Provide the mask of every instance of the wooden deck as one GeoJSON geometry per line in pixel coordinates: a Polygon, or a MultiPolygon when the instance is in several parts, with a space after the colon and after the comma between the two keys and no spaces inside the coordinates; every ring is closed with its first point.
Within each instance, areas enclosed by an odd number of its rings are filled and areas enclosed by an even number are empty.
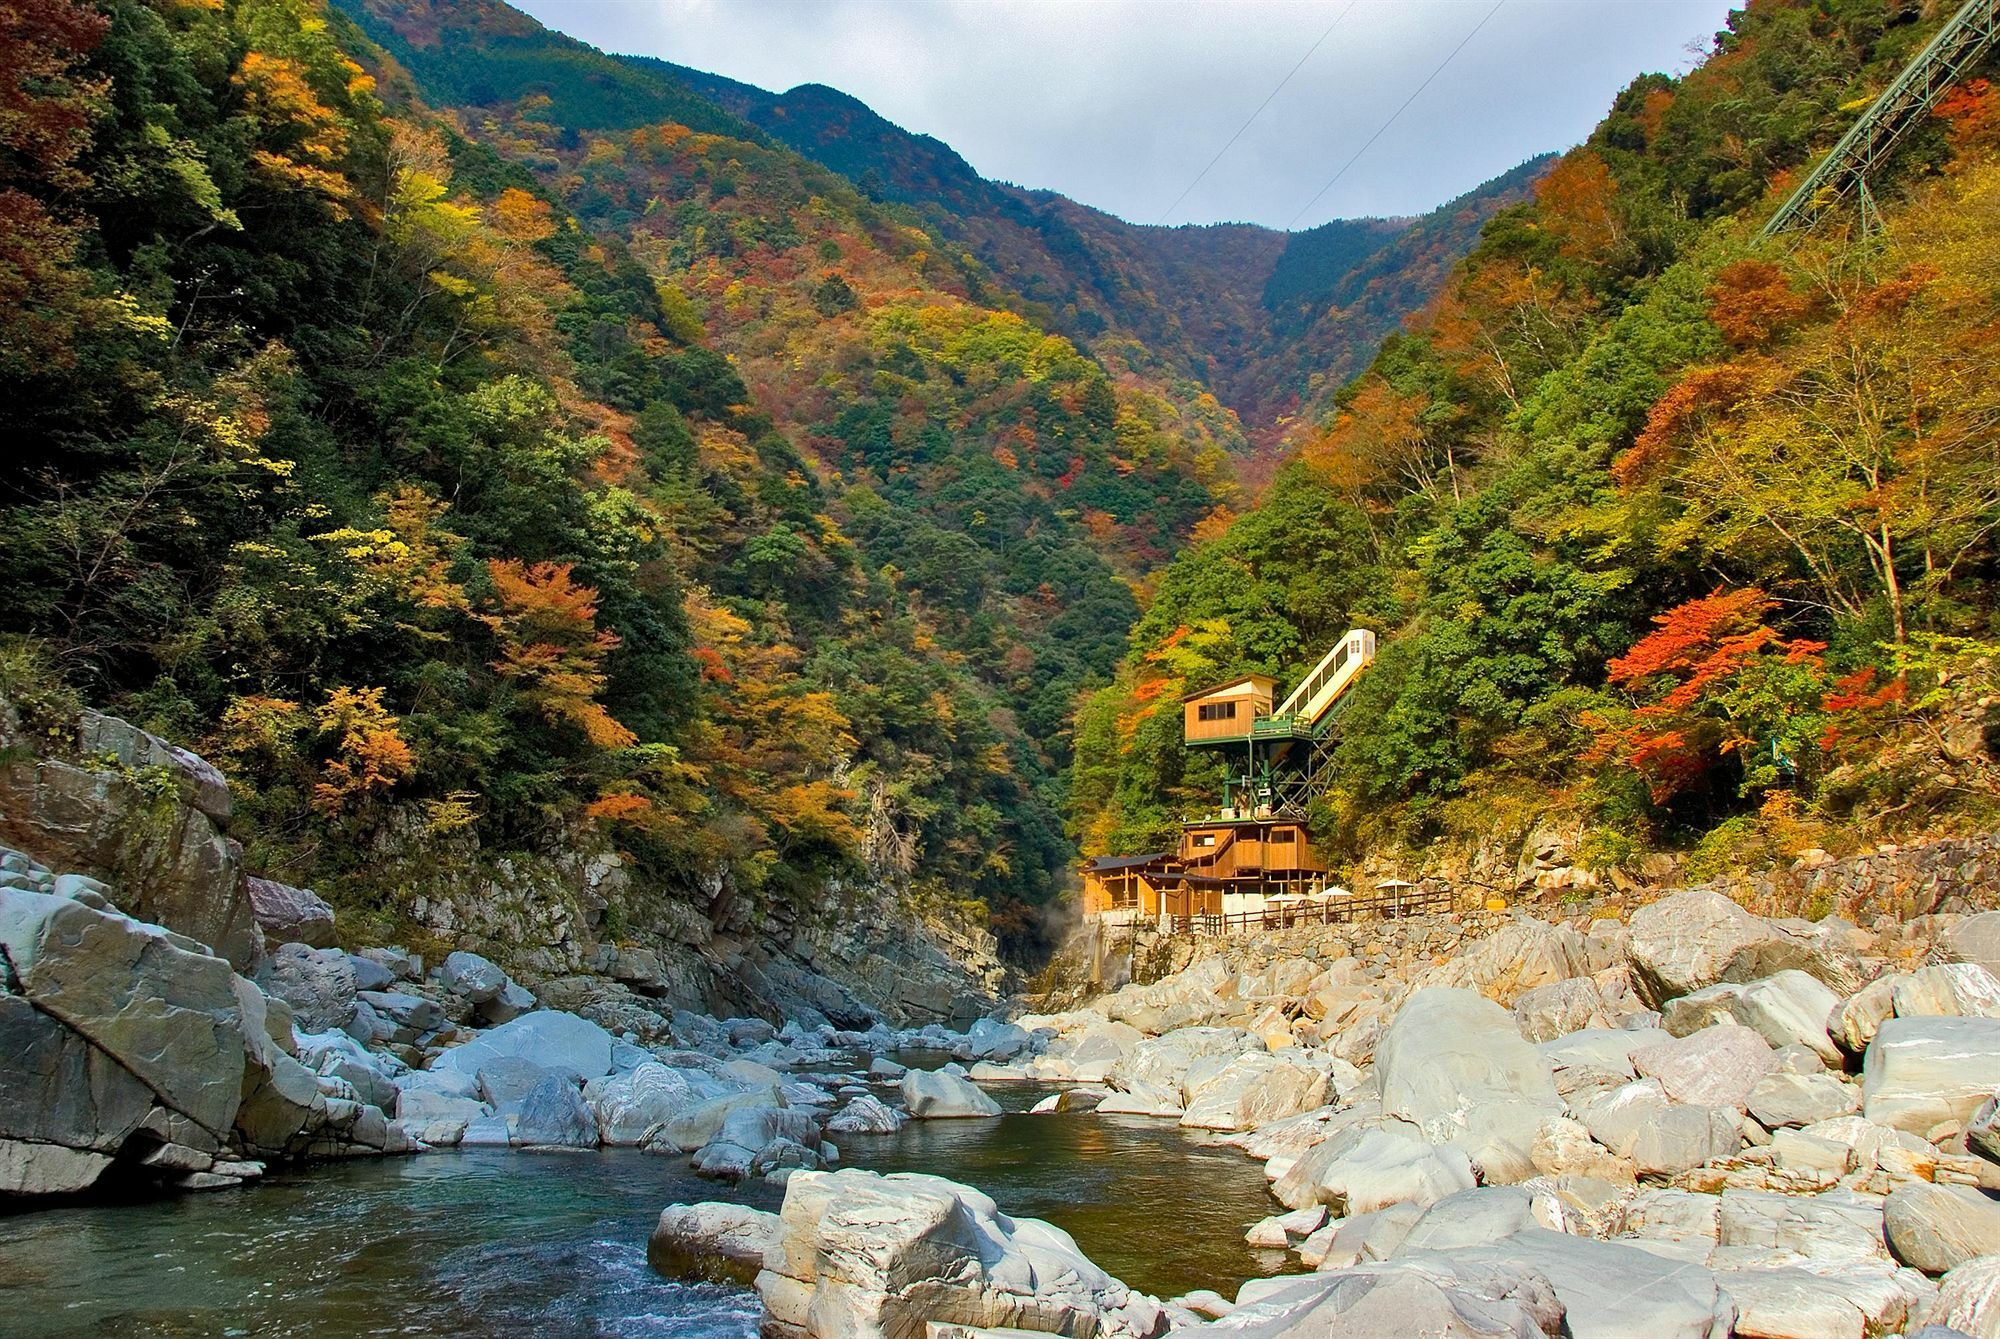
{"type": "Polygon", "coordinates": [[[1397,919],[1413,916],[1446,914],[1453,910],[1453,895],[1448,888],[1426,890],[1414,888],[1343,898],[1335,898],[1269,907],[1261,911],[1225,915],[1209,914],[1171,917],[1172,933],[1215,936],[1252,934],[1301,926],[1340,924],[1372,919],[1397,919]]]}

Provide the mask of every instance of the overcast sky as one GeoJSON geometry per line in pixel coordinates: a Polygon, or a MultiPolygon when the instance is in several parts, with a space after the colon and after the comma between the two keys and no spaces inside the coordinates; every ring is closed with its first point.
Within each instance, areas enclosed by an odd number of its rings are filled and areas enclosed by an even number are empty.
{"type": "Polygon", "coordinates": [[[1245,221],[1306,228],[1336,216],[1421,213],[1541,150],[1566,148],[1587,134],[1617,90],[1642,71],[1683,71],[1727,16],[1728,0],[1504,0],[1497,12],[1488,0],[979,0],[513,0],[545,23],[607,50],[654,55],[777,91],[814,81],[851,93],[900,126],[942,138],[987,177],[1055,190],[1139,223],[1245,221]],[[1309,203],[1427,78],[1431,83],[1316,203],[1309,203]],[[1179,205],[1173,203],[1290,73],[1277,95],[1179,205]]]}

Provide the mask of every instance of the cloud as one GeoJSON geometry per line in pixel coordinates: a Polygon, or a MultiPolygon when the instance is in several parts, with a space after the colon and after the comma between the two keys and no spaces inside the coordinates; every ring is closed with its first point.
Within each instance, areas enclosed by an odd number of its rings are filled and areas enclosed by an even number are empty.
{"type": "MultiPolygon", "coordinates": [[[[775,90],[815,81],[854,95],[897,124],[945,140],[986,176],[1055,190],[1137,222],[1154,223],[1345,8],[1345,0],[551,0],[516,0],[543,22],[607,50],[652,55],[775,90]]],[[[1586,135],[1618,90],[1641,72],[1682,70],[1728,15],[1726,0],[1509,0],[1417,100],[1297,225],[1308,227],[1333,217],[1422,212],[1542,150],[1566,148],[1586,135]]],[[[1485,0],[1357,0],[1301,70],[1166,222],[1243,220],[1284,227],[1491,8],[1485,0]]]]}

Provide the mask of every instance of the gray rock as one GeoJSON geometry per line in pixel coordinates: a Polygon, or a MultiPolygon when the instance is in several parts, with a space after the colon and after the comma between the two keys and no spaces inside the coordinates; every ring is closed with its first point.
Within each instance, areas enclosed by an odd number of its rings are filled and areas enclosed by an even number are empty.
{"type": "Polygon", "coordinates": [[[1796,1045],[1807,1046],[1828,1063],[1840,1063],[1841,1055],[1827,1031],[1828,1019],[1842,1001],[1825,985],[1802,971],[1788,970],[1752,982],[1719,984],[1666,1003],[1664,1010],[1665,1030],[1682,1038],[1726,1018],[1758,1033],[1774,1048],[1796,1045]]]}
{"type": "Polygon", "coordinates": [[[245,891],[255,921],[270,943],[298,942],[317,948],[331,947],[334,942],[335,918],[333,907],[314,892],[266,879],[252,877],[245,880],[245,891]]]}
{"type": "Polygon", "coordinates": [[[640,1146],[652,1130],[711,1096],[719,1095],[720,1085],[709,1077],[648,1061],[628,1073],[604,1079],[596,1092],[594,1101],[601,1140],[608,1145],[640,1146]]]}
{"type": "Polygon", "coordinates": [[[534,1010],[538,1002],[533,993],[509,979],[495,996],[478,1004],[474,1010],[481,1021],[491,1026],[510,1022],[534,1010]]]}
{"type": "Polygon", "coordinates": [[[868,1075],[874,1079],[889,1081],[899,1081],[908,1071],[908,1067],[883,1057],[878,1056],[871,1059],[868,1069],[868,1075]]]}
{"type": "Polygon", "coordinates": [[[1779,934],[1770,924],[1717,892],[1687,889],[1643,907],[1632,915],[1625,944],[1640,994],[1655,1008],[1724,980],[1738,964],[1759,947],[1774,942],[1779,934]]]}
{"type": "Polygon", "coordinates": [[[1490,1266],[1529,1271],[1547,1278],[1563,1308],[1562,1335],[1577,1339],[1726,1339],[1736,1311],[1709,1270],[1683,1261],[1668,1260],[1635,1247],[1532,1228],[1517,1233],[1496,1244],[1430,1256],[1418,1255],[1398,1258],[1447,1261],[1452,1265],[1490,1266]]]}
{"type": "Polygon", "coordinates": [[[1895,1018],[1881,1025],[1865,1054],[1863,1069],[1863,1110],[1868,1120],[1920,1135],[1947,1121],[1966,1122],[2000,1086],[2000,1018],[1895,1018]]]}
{"type": "Polygon", "coordinates": [[[706,1099],[682,1111],[648,1132],[644,1146],[650,1150],[677,1151],[697,1149],[713,1141],[732,1112],[741,1108],[779,1105],[784,1101],[775,1089],[766,1088],[741,1091],[706,1099]]]}
{"type": "Polygon", "coordinates": [[[345,1029],[356,1015],[357,985],[349,957],[337,948],[318,949],[302,944],[284,944],[265,959],[257,979],[267,993],[282,999],[292,1008],[299,1029],[314,1033],[345,1029]]]}
{"type": "Polygon", "coordinates": [[[1186,1109],[1179,1123],[1184,1127],[1229,1131],[1250,1129],[1319,1107],[1329,1095],[1328,1073],[1263,1051],[1247,1053],[1196,1079],[1196,1068],[1190,1068],[1186,1089],[1186,1109]]]}
{"type": "Polygon", "coordinates": [[[902,1099],[911,1116],[918,1119],[964,1118],[1001,1116],[1003,1109],[974,1084],[949,1072],[912,1070],[904,1076],[901,1086],[902,1099]]]}
{"type": "Polygon", "coordinates": [[[1376,1339],[1390,1335],[1434,1336],[1438,1339],[1542,1339],[1559,1334],[1562,1310],[1546,1280],[1526,1270],[1496,1266],[1470,1268],[1448,1259],[1373,1263],[1307,1276],[1251,1281],[1239,1295],[1239,1304],[1214,1323],[1175,1330],[1176,1334],[1256,1336],[1260,1339],[1376,1339]]]}
{"type": "Polygon", "coordinates": [[[1593,1027],[1604,1027],[1609,1020],[1601,993],[1595,982],[1588,977],[1575,977],[1538,986],[1524,992],[1514,1002],[1514,1012],[1522,1034],[1529,1042],[1544,1043],[1593,1027]]]}
{"type": "Polygon", "coordinates": [[[1620,1156],[1629,1156],[1642,1132],[1669,1109],[1670,1103],[1663,1087],[1655,1080],[1648,1079],[1634,1082],[1593,1097],[1576,1110],[1576,1116],[1596,1141],[1620,1156]]]}
{"type": "Polygon", "coordinates": [[[78,750],[85,755],[110,755],[126,768],[138,770],[161,766],[173,775],[191,806],[217,822],[225,822],[231,817],[231,801],[227,782],[221,771],[197,755],[118,718],[87,709],[78,718],[78,750]]]}
{"type": "Polygon", "coordinates": [[[1954,1268],[1940,1280],[1938,1297],[1928,1316],[1933,1326],[1946,1326],[1970,1339],[2000,1339],[2000,1252],[1982,1256],[1954,1268]]]}
{"type": "Polygon", "coordinates": [[[579,1016],[555,1010],[543,1009],[520,1016],[440,1055],[432,1067],[475,1073],[488,1061],[499,1056],[518,1056],[547,1068],[571,1072],[588,1079],[612,1072],[614,1039],[604,1028],[579,1016]]]}
{"type": "Polygon", "coordinates": [[[549,1075],[522,1097],[511,1112],[512,1142],[519,1146],[593,1148],[599,1144],[597,1122],[572,1081],[560,1075],[549,1075]]]}
{"type": "Polygon", "coordinates": [[[1747,1099],[1747,1112],[1766,1128],[1809,1125],[1819,1121],[1853,1113],[1860,1109],[1860,1091],[1854,1086],[1829,1073],[1800,1074],[1779,1072],[1765,1075],[1757,1080],[1747,1099]]]}
{"type": "Polygon", "coordinates": [[[0,1194],[59,1193],[33,1186],[62,1184],[67,1191],[85,1188],[92,1180],[75,1181],[90,1168],[102,1169],[153,1109],[154,1093],[104,1051],[90,1045],[85,1037],[19,996],[0,994],[0,1113],[0,1140],[21,1142],[10,1163],[18,1180],[0,1179],[0,1194]],[[61,1145],[76,1151],[106,1154],[101,1163],[36,1151],[36,1145],[61,1145]]]}
{"type": "MultiPolygon", "coordinates": [[[[552,1072],[533,1061],[514,1055],[493,1056],[480,1066],[475,1076],[477,1092],[482,1100],[497,1107],[507,1107],[520,1101],[549,1077],[552,1072]]],[[[575,1086],[576,1076],[572,1073],[564,1073],[560,1076],[575,1086]]]]}
{"type": "Polygon", "coordinates": [[[458,950],[446,956],[439,970],[439,981],[446,989],[476,1005],[494,999],[503,989],[507,981],[506,975],[499,967],[480,955],[458,950]]]}
{"type": "Polygon", "coordinates": [[[1421,989],[1406,1001],[1378,1044],[1376,1067],[1384,1112],[1412,1121],[1433,1142],[1453,1144],[1473,1160],[1488,1182],[1518,1181],[1534,1174],[1531,1151],[1542,1125],[1564,1111],[1546,1060],[1520,1035],[1510,1014],[1490,1000],[1462,988],[1421,989]]]}
{"type": "Polygon", "coordinates": [[[1941,947],[1953,961],[1978,964],[2000,976],[2000,911],[1989,911],[1965,917],[1954,924],[1943,934],[1941,947]]]}
{"type": "Polygon", "coordinates": [[[1367,1213],[1404,1202],[1424,1207],[1476,1184],[1474,1170],[1465,1153],[1454,1147],[1434,1147],[1403,1121],[1379,1125],[1356,1125],[1340,1132],[1299,1158],[1272,1188],[1282,1203],[1294,1209],[1325,1203],[1335,1215],[1349,1216],[1367,1213]]]}
{"type": "Polygon", "coordinates": [[[1743,1110],[1757,1081],[1777,1068],[1774,1053],[1767,1041],[1752,1029],[1725,1022],[1672,1041],[1634,1052],[1634,1066],[1642,1076],[1658,1079],[1669,1097],[1677,1102],[1743,1110]]]}
{"type": "Polygon", "coordinates": [[[1533,1198],[1526,1190],[1512,1186],[1486,1186],[1457,1192],[1427,1207],[1403,1237],[1396,1254],[1405,1255],[1490,1245],[1527,1228],[1540,1226],[1533,1212],[1533,1198]]]}
{"type": "Polygon", "coordinates": [[[901,1112],[889,1107],[870,1094],[859,1094],[827,1120],[825,1128],[828,1133],[892,1134],[901,1128],[908,1118],[901,1112]]]}
{"type": "Polygon", "coordinates": [[[1967,1142],[1970,1150],[1992,1162],[2000,1165],[2000,1094],[1996,1094],[1977,1108],[1967,1127],[1967,1142]]]}
{"type": "Polygon", "coordinates": [[[1950,963],[1924,967],[1892,979],[1892,1001],[1896,1017],[1938,1016],[2000,1017],[2000,981],[1986,966],[1975,963],[1950,963]]]}
{"type": "Polygon", "coordinates": [[[776,1244],[781,1229],[778,1215],[735,1204],[710,1203],[672,1205],[665,1209],[648,1241],[647,1254],[651,1266],[666,1277],[752,1285],[763,1268],[766,1253],[776,1244]]]}
{"type": "Polygon", "coordinates": [[[1942,1274],[1981,1255],[2000,1254],[2000,1201],[1967,1187],[1911,1182],[1892,1190],[1883,1205],[1883,1228],[1891,1251],[1900,1262],[1929,1274],[1942,1274]]]}
{"type": "Polygon", "coordinates": [[[405,1028],[416,1034],[431,1032],[444,1025],[446,1021],[434,1002],[424,997],[398,992],[365,990],[357,992],[357,999],[368,1004],[378,1015],[388,1019],[400,1028],[405,1028]]]}
{"type": "Polygon", "coordinates": [[[161,929],[53,895],[0,891],[0,950],[4,950],[18,994],[91,1042],[152,1091],[159,1101],[220,1137],[231,1129],[243,1090],[246,1043],[230,964],[161,929]]]}
{"type": "Polygon", "coordinates": [[[11,1195],[26,1197],[75,1194],[92,1187],[113,1163],[113,1155],[73,1147],[0,1138],[0,1196],[11,1195]]]}
{"type": "Polygon", "coordinates": [[[757,1283],[770,1328],[782,1333],[919,1335],[938,1316],[975,1329],[1011,1327],[1056,1334],[1094,1334],[1106,1339],[1146,1339],[1166,1327],[1159,1305],[1132,1293],[1084,1257],[1064,1231],[1034,1220],[1009,1218],[979,1191],[930,1176],[886,1176],[847,1170],[838,1172],[794,1172],[788,1180],[778,1240],[767,1248],[757,1283]]]}
{"type": "Polygon", "coordinates": [[[1701,1106],[1674,1105],[1659,1113],[1641,1129],[1629,1152],[1641,1176],[1667,1177],[1737,1153],[1741,1147],[1741,1137],[1735,1113],[1727,1109],[1701,1106]]]}

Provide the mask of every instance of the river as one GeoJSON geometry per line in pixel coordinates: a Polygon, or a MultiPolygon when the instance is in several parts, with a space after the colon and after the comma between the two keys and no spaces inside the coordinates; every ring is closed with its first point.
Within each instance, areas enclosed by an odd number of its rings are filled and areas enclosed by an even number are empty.
{"type": "MultiPolygon", "coordinates": [[[[756,1331],[756,1297],[745,1290],[662,1280],[645,1263],[645,1241],[661,1207],[677,1200],[731,1199],[775,1209],[782,1191],[757,1182],[733,1189],[692,1175],[684,1158],[652,1157],[633,1150],[542,1154],[478,1150],[316,1165],[271,1176],[254,1189],[126,1203],[77,1206],[0,1217],[0,1335],[197,1337],[259,1335],[673,1336],[677,1339],[740,1339],[756,1331]]],[[[1252,1251],[1242,1240],[1246,1226],[1275,1210],[1257,1162],[1154,1118],[1027,1114],[1016,1110],[998,1119],[912,1122],[897,1136],[836,1136],[846,1165],[889,1171],[927,1171],[977,1186],[1009,1213],[1045,1218],[1069,1230],[1092,1259],[1133,1286],[1163,1297],[1206,1285],[1231,1295],[1242,1278],[1282,1268],[1282,1254],[1252,1251]]],[[[1003,1105],[1019,1109],[1046,1089],[995,1086],[1003,1105]]]]}

